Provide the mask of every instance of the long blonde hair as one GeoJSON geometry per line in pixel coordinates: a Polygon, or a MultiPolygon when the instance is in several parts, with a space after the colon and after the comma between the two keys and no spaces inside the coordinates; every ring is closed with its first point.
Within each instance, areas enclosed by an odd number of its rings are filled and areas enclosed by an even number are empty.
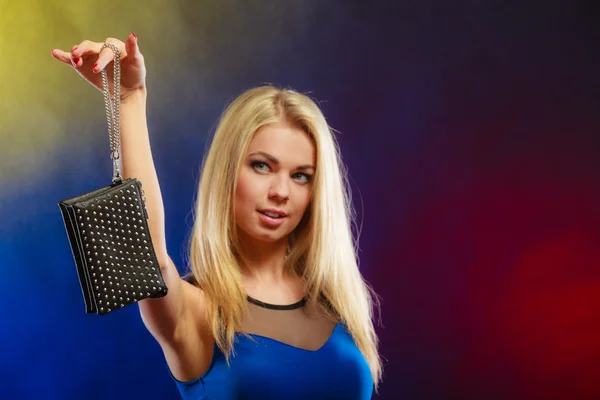
{"type": "Polygon", "coordinates": [[[378,341],[373,322],[375,308],[379,307],[378,297],[359,272],[355,243],[351,229],[354,218],[346,172],[333,134],[317,104],[307,96],[294,91],[270,86],[263,86],[246,91],[232,102],[221,117],[203,164],[195,210],[195,218],[189,245],[189,262],[193,280],[205,292],[208,319],[216,343],[228,359],[233,347],[235,332],[243,331],[242,318],[246,308],[246,294],[243,288],[237,246],[237,232],[234,216],[234,201],[239,171],[254,133],[262,126],[283,120],[298,126],[311,137],[316,147],[317,161],[311,202],[302,221],[289,238],[289,252],[284,267],[304,279],[306,296],[309,302],[325,302],[330,310],[329,318],[343,322],[369,364],[376,389],[382,376],[382,365],[378,350],[378,341]]]}

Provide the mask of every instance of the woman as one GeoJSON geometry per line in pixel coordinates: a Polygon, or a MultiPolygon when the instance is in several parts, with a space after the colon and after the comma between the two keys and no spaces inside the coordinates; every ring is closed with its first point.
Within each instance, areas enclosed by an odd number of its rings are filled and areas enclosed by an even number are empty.
{"type": "MultiPolygon", "coordinates": [[[[381,366],[372,319],[374,294],[360,275],[351,232],[351,207],[342,165],[333,135],[317,105],[302,94],[269,86],[252,89],[238,97],[223,114],[204,162],[199,188],[189,256],[191,271],[187,279],[182,279],[167,252],[162,198],[152,158],[145,114],[146,104],[145,65],[134,33],[124,43],[111,37],[104,42],[116,45],[121,53],[121,119],[122,175],[141,180],[146,192],[151,237],[169,293],[164,298],[142,300],[140,306],[142,319],[163,350],[169,369],[184,399],[369,399],[381,378],[381,366]]],[[[53,49],[52,54],[58,60],[70,65],[85,79],[102,90],[100,71],[112,62],[114,55],[109,48],[99,51],[104,43],[83,41],[69,52],[53,49]]]]}

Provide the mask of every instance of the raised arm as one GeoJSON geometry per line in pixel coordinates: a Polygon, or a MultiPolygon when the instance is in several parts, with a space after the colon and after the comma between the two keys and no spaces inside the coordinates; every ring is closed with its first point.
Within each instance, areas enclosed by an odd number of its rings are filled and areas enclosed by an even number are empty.
{"type": "MultiPolygon", "coordinates": [[[[184,306],[187,302],[185,298],[199,291],[181,280],[179,273],[167,254],[163,202],[151,150],[146,117],[146,102],[147,92],[145,82],[146,71],[143,57],[139,49],[136,35],[131,33],[125,42],[110,38],[104,42],[114,44],[121,52],[121,152],[122,174],[124,178],[134,177],[141,181],[145,194],[149,217],[148,222],[152,240],[165,282],[169,291],[165,297],[158,299],[145,299],[139,303],[143,321],[155,338],[163,345],[174,347],[184,335],[185,317],[184,306]]],[[[106,68],[112,92],[113,72],[112,63],[114,54],[108,47],[100,52],[103,42],[95,42],[85,40],[67,52],[57,49],[52,50],[52,57],[71,66],[82,77],[98,89],[102,90],[101,70],[106,68]]]]}
{"type": "Polygon", "coordinates": [[[184,304],[181,279],[177,270],[167,254],[165,234],[165,217],[162,196],[152,154],[147,125],[146,108],[146,91],[145,87],[129,93],[121,102],[121,165],[123,178],[136,178],[142,182],[142,187],[145,193],[149,218],[148,223],[153,244],[165,282],[169,290],[166,297],[158,299],[145,299],[139,303],[140,309],[144,323],[153,335],[160,341],[171,341],[175,339],[177,326],[183,311],[184,304]]]}

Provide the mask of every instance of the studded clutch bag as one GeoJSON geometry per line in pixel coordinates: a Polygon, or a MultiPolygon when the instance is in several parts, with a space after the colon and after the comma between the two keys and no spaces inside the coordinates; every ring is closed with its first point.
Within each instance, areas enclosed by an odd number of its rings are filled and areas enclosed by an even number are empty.
{"type": "Polygon", "coordinates": [[[115,53],[114,66],[114,100],[111,100],[107,80],[106,72],[102,70],[102,76],[113,164],[113,184],[75,197],[59,201],[59,205],[74,258],[87,312],[103,315],[146,298],[156,298],[165,296],[168,290],[162,276],[150,235],[145,198],[140,181],[134,178],[123,179],[120,174],[118,163],[119,151],[120,58],[118,49],[109,43],[102,47],[109,47],[115,53]]]}

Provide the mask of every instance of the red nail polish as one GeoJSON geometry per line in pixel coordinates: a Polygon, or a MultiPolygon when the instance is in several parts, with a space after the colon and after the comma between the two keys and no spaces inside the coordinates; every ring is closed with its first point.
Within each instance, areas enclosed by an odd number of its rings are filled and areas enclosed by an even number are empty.
{"type": "Polygon", "coordinates": [[[98,69],[98,64],[96,63],[94,64],[92,69],[95,71],[99,70],[98,69]]]}
{"type": "Polygon", "coordinates": [[[138,39],[137,35],[133,32],[132,33],[133,35],[136,40],[137,43],[138,39]]]}

